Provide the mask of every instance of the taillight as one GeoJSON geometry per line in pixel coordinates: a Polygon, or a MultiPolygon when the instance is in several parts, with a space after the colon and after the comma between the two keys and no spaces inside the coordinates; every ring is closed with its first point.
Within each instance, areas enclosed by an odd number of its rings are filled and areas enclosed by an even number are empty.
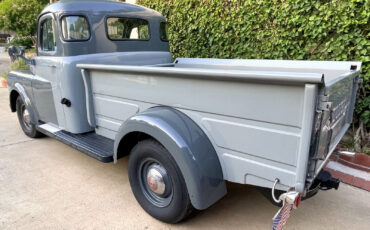
{"type": "Polygon", "coordinates": [[[300,193],[299,194],[296,199],[294,203],[294,206],[297,208],[299,205],[301,200],[301,196],[302,197],[300,193]]]}

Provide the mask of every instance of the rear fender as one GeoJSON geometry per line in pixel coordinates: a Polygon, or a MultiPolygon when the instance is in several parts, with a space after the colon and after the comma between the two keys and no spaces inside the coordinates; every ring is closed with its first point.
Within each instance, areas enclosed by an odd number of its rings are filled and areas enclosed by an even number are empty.
{"type": "Polygon", "coordinates": [[[123,139],[126,135],[135,132],[144,133],[152,137],[161,143],[170,153],[176,162],[181,171],[185,181],[192,204],[197,209],[202,210],[207,208],[224,196],[226,193],[226,187],[220,163],[216,152],[207,136],[196,123],[184,114],[177,110],[167,107],[154,107],[132,117],[125,122],[121,127],[116,137],[114,149],[114,160],[117,161],[118,150],[123,139]]]}

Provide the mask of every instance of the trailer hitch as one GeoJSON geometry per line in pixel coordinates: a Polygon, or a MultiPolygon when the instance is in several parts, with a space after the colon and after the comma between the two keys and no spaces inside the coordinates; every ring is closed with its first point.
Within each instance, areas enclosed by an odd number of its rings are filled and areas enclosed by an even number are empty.
{"type": "Polygon", "coordinates": [[[319,189],[322,190],[329,190],[333,188],[336,190],[339,188],[340,180],[332,177],[330,173],[328,171],[322,170],[321,170],[316,179],[316,180],[319,184],[319,189]]]}

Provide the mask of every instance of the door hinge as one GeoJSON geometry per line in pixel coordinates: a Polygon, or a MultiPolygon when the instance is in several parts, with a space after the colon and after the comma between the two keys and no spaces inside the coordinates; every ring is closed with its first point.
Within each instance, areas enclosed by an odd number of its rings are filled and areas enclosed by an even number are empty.
{"type": "Polygon", "coordinates": [[[332,107],[332,102],[327,101],[329,100],[329,96],[325,95],[321,95],[323,96],[320,96],[320,101],[318,106],[318,110],[325,111],[329,111],[332,107]]]}

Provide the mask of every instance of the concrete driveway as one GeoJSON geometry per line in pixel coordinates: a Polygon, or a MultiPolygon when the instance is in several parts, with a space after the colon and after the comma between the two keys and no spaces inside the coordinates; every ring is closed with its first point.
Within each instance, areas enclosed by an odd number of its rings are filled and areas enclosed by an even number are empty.
{"type": "MultiPolygon", "coordinates": [[[[10,113],[8,103],[8,91],[0,88],[0,229],[156,229],[271,229],[271,218],[279,208],[272,206],[254,187],[235,184],[228,184],[228,195],[209,209],[200,213],[191,219],[178,225],[168,225],[155,220],[143,211],[136,201],[130,189],[127,172],[128,158],[122,158],[117,165],[101,163],[51,138],[29,139],[21,131],[15,114],[10,113]]],[[[370,223],[370,193],[341,183],[339,191],[333,191],[321,192],[316,196],[302,203],[299,209],[293,212],[285,229],[369,229],[370,223]]]]}
{"type": "Polygon", "coordinates": [[[1,76],[4,72],[5,72],[9,71],[10,65],[10,60],[9,56],[4,55],[6,54],[0,53],[0,78],[1,76]]]}

